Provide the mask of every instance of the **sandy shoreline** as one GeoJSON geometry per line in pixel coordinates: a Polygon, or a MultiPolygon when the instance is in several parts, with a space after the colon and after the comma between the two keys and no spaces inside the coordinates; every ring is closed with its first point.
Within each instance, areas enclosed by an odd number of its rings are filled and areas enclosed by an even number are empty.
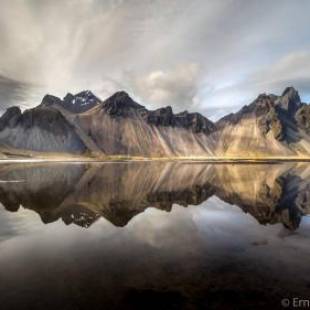
{"type": "Polygon", "coordinates": [[[112,156],[105,158],[78,157],[69,157],[65,156],[63,157],[59,157],[25,158],[4,158],[0,159],[0,164],[11,163],[47,163],[52,162],[85,163],[98,163],[127,162],[149,162],[153,161],[180,162],[193,163],[197,162],[212,163],[268,163],[291,162],[310,162],[310,158],[300,157],[277,157],[255,158],[224,158],[220,157],[214,158],[186,158],[182,157],[160,158],[121,157],[117,156],[114,157],[112,156]]]}

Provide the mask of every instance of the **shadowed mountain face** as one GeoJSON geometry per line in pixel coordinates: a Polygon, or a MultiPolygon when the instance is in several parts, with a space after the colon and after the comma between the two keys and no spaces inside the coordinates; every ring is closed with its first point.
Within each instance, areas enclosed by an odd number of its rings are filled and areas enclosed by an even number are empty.
{"type": "Polygon", "coordinates": [[[99,156],[110,155],[122,155],[152,157],[195,157],[224,156],[233,157],[274,156],[310,156],[310,117],[309,106],[301,102],[298,92],[293,87],[289,87],[279,96],[262,94],[249,105],[242,108],[239,112],[225,116],[215,124],[200,114],[184,112],[174,114],[170,106],[151,111],[136,102],[126,92],[118,92],[103,102],[89,91],[84,91],[74,95],[68,94],[62,99],[47,94],[38,107],[23,112],[17,107],[11,107],[0,117],[0,146],[5,149],[9,148],[21,151],[56,152],[82,154],[91,154],[99,156]]]}
{"type": "Polygon", "coordinates": [[[33,210],[38,213],[44,223],[54,222],[60,218],[67,224],[73,223],[87,228],[102,216],[116,226],[124,226],[135,216],[150,207],[156,208],[169,212],[174,203],[185,207],[189,205],[200,205],[211,197],[216,196],[225,202],[238,206],[245,212],[251,214],[261,224],[283,223],[285,227],[291,230],[298,228],[302,217],[310,212],[310,169],[304,164],[276,165],[220,165],[165,163],[115,163],[113,164],[66,164],[6,165],[1,167],[0,174],[0,202],[9,211],[16,212],[21,207],[33,210]]]}

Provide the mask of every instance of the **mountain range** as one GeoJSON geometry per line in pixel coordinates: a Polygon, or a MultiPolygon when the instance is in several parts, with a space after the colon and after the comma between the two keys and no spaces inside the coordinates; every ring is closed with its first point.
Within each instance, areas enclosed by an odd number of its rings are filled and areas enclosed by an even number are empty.
{"type": "Polygon", "coordinates": [[[47,154],[52,155],[85,156],[103,158],[110,156],[122,156],[152,158],[217,158],[300,157],[310,157],[310,105],[301,102],[298,92],[292,87],[287,87],[280,96],[269,94],[261,94],[251,103],[236,113],[229,114],[216,122],[211,121],[199,113],[190,113],[186,111],[175,114],[170,106],[154,110],[150,110],[136,102],[125,92],[118,92],[103,101],[97,97],[90,91],[83,91],[74,95],[69,93],[63,99],[50,95],[46,95],[38,106],[22,112],[20,108],[15,106],[8,108],[0,119],[0,150],[2,158],[14,155],[39,157],[47,154]]]}

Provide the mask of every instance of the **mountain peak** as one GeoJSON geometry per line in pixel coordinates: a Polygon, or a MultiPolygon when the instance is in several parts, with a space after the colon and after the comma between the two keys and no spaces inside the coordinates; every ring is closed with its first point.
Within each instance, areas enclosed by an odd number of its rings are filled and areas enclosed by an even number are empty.
{"type": "Polygon", "coordinates": [[[141,105],[136,102],[131,98],[127,92],[123,91],[119,91],[117,92],[107,99],[106,98],[105,103],[112,103],[119,106],[130,108],[143,108],[145,107],[141,105]]]}
{"type": "Polygon", "coordinates": [[[103,106],[106,112],[110,114],[110,115],[121,116],[126,116],[130,114],[134,113],[135,110],[144,109],[145,109],[145,107],[139,104],[132,99],[127,92],[123,91],[119,91],[114,94],[103,102],[103,106]]]}
{"type": "Polygon", "coordinates": [[[290,96],[294,96],[298,95],[299,98],[298,91],[292,86],[288,86],[290,87],[286,87],[282,94],[282,96],[288,95],[290,96]]]}
{"type": "Polygon", "coordinates": [[[277,104],[283,109],[287,111],[289,115],[294,115],[301,105],[301,100],[298,92],[295,88],[290,86],[285,89],[281,96],[277,101],[277,104]]]}
{"type": "Polygon", "coordinates": [[[40,105],[44,107],[48,107],[56,104],[60,104],[60,105],[62,104],[62,100],[59,98],[55,96],[47,94],[47,95],[44,96],[42,100],[40,105]]]}
{"type": "Polygon", "coordinates": [[[118,91],[114,93],[111,97],[113,96],[122,97],[129,97],[130,98],[129,94],[125,91],[123,90],[119,91],[118,91]]]}
{"type": "Polygon", "coordinates": [[[87,90],[85,90],[74,95],[70,93],[66,93],[68,94],[62,100],[59,98],[55,96],[51,95],[48,94],[43,97],[41,104],[42,107],[50,107],[56,105],[58,105],[73,113],[81,113],[86,111],[101,103],[100,99],[95,96],[91,91],[87,90]]]}
{"type": "Polygon", "coordinates": [[[95,96],[90,90],[86,90],[73,95],[69,92],[64,98],[62,103],[63,107],[70,111],[74,113],[81,113],[86,111],[101,103],[100,99],[95,96]]]}

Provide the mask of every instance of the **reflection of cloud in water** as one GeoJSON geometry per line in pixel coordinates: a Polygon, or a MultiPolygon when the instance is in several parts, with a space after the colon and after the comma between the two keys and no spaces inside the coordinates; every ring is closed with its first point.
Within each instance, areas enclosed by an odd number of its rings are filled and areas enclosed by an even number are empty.
{"type": "Polygon", "coordinates": [[[186,208],[174,204],[170,212],[150,208],[134,217],[125,227],[116,227],[102,218],[87,229],[74,225],[65,226],[60,220],[45,226],[34,212],[21,209],[16,213],[0,212],[0,228],[5,221],[14,229],[15,238],[10,238],[0,244],[0,277],[8,280],[4,288],[0,286],[3,293],[0,299],[5,298],[14,304],[28,299],[23,295],[25,283],[27,283],[27,293],[36,295],[39,290],[42,303],[45,299],[52,305],[62,298],[69,298],[71,302],[81,302],[78,297],[87,295],[88,306],[95,302],[121,302],[123,297],[130,290],[138,291],[150,289],[156,292],[177,292],[183,296],[193,296],[199,298],[209,292],[211,284],[218,289],[228,289],[243,296],[247,290],[254,291],[259,295],[267,287],[276,287],[281,292],[290,289],[301,294],[306,287],[308,270],[310,224],[309,217],[305,219],[297,232],[284,238],[278,236],[282,228],[281,224],[271,225],[261,225],[251,216],[245,213],[239,208],[223,202],[217,198],[212,198],[203,204],[186,208]],[[20,296],[15,300],[6,298],[11,293],[11,286],[20,296]]]}
{"type": "Polygon", "coordinates": [[[253,247],[263,247],[292,246],[290,239],[295,244],[301,242],[300,248],[310,234],[308,218],[304,216],[305,219],[296,234],[288,233],[278,223],[286,223],[297,229],[298,220],[306,214],[309,203],[308,196],[309,173],[307,166],[298,164],[278,165],[209,165],[203,163],[178,164],[174,163],[123,163],[112,165],[75,165],[65,164],[11,165],[0,167],[0,180],[25,180],[17,184],[6,183],[0,184],[0,200],[7,210],[18,212],[10,213],[3,210],[0,214],[0,233],[2,239],[20,236],[24,239],[40,232],[36,238],[45,242],[46,238],[51,242],[58,244],[58,239],[79,245],[84,240],[99,240],[113,242],[122,242],[126,240],[130,243],[141,244],[169,252],[170,248],[180,251],[208,249],[215,251],[247,251],[253,247]],[[88,228],[87,230],[71,225],[72,223],[88,228]],[[284,188],[284,184],[293,184],[294,186],[284,188]],[[114,226],[124,226],[122,229],[114,226]],[[282,201],[287,202],[281,206],[282,201]],[[27,210],[32,209],[37,213],[27,210]]]}
{"type": "Polygon", "coordinates": [[[193,245],[198,243],[199,236],[196,224],[192,217],[192,213],[186,208],[175,205],[169,213],[152,208],[147,209],[145,212],[137,216],[127,225],[126,230],[132,237],[141,242],[157,248],[169,248],[176,245],[181,246],[190,242],[193,241],[193,245]]]}
{"type": "Polygon", "coordinates": [[[0,203],[0,241],[4,241],[7,239],[14,238],[14,237],[26,235],[30,233],[34,233],[38,231],[38,227],[43,225],[39,219],[38,215],[30,210],[25,209],[21,208],[19,213],[12,213],[5,211],[2,205],[0,203]]]}
{"type": "Polygon", "coordinates": [[[24,180],[0,180],[0,183],[15,183],[26,182],[24,180]]]}

